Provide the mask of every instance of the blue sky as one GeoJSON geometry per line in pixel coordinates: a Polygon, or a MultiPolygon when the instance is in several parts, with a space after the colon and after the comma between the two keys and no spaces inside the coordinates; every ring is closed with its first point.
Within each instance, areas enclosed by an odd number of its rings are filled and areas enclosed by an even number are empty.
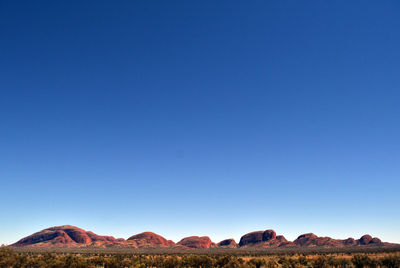
{"type": "Polygon", "coordinates": [[[148,229],[175,241],[190,235],[207,235],[217,242],[230,236],[238,240],[243,233],[271,228],[291,239],[308,232],[339,238],[359,237],[366,232],[390,242],[400,242],[400,197],[399,193],[400,159],[400,77],[400,3],[396,1],[359,1],[38,1],[0,1],[0,205],[0,243],[11,243],[36,231],[55,225],[70,224],[101,234],[125,238],[148,229]]]}

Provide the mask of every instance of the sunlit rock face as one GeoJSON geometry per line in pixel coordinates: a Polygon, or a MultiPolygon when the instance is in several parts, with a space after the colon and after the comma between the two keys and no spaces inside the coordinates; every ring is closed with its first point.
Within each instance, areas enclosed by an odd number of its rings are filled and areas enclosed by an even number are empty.
{"type": "Polygon", "coordinates": [[[63,246],[68,247],[76,247],[88,245],[98,242],[112,243],[120,241],[110,236],[100,236],[92,232],[88,232],[80,228],[74,226],[68,225],[64,225],[60,226],[48,228],[24,238],[12,245],[15,246],[38,246],[61,247],[63,246]]]}
{"type": "Polygon", "coordinates": [[[192,236],[184,238],[182,240],[177,243],[177,245],[183,246],[189,248],[202,248],[202,249],[206,248],[210,248],[212,242],[210,238],[206,236],[198,237],[200,236],[192,236]]]}
{"type": "Polygon", "coordinates": [[[161,247],[169,247],[175,245],[173,241],[165,239],[165,238],[159,235],[152,232],[145,232],[132,236],[126,240],[129,241],[135,241],[139,247],[143,248],[144,247],[152,248],[161,247]]]}
{"type": "Polygon", "coordinates": [[[341,240],[328,237],[320,237],[312,233],[301,234],[297,239],[292,242],[287,240],[284,236],[276,234],[274,230],[257,231],[248,233],[241,237],[239,244],[236,243],[234,239],[227,239],[223,240],[217,244],[212,242],[208,236],[192,236],[184,238],[176,244],[172,241],[152,232],[145,232],[131,236],[126,240],[122,238],[117,239],[111,236],[102,236],[71,225],[65,225],[48,228],[35,233],[20,240],[11,246],[18,247],[23,247],[27,246],[36,247],[96,247],[100,248],[111,247],[138,248],[166,248],[197,249],[220,248],[243,248],[300,247],[324,247],[328,248],[341,247],[359,247],[366,246],[370,247],[390,245],[396,244],[384,243],[379,238],[366,234],[359,239],[349,238],[341,240]]]}

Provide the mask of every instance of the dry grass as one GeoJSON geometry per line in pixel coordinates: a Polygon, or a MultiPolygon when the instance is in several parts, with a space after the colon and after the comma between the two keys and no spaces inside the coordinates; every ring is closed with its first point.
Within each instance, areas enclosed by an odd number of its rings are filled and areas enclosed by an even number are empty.
{"type": "Polygon", "coordinates": [[[0,268],[19,267],[60,267],[90,267],[94,268],[131,267],[223,267],[339,267],[400,267],[400,248],[371,248],[361,253],[357,250],[343,252],[342,248],[339,252],[329,249],[309,249],[295,252],[292,248],[290,251],[252,250],[220,250],[222,249],[174,251],[166,249],[129,250],[125,249],[61,248],[21,248],[13,249],[5,247],[0,247],[0,268]]]}

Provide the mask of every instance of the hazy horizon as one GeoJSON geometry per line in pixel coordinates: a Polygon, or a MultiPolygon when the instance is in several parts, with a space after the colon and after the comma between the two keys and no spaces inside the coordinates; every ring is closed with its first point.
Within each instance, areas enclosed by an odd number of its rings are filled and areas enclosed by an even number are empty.
{"type": "Polygon", "coordinates": [[[368,233],[387,242],[400,243],[400,141],[400,22],[398,1],[196,1],[46,1],[0,1],[0,210],[0,243],[9,244],[33,233],[52,226],[70,224],[99,234],[125,238],[144,231],[152,231],[176,242],[188,235],[207,235],[215,242],[232,237],[237,241],[244,233],[271,228],[291,241],[301,234],[310,232],[335,238],[359,237],[368,233]]]}

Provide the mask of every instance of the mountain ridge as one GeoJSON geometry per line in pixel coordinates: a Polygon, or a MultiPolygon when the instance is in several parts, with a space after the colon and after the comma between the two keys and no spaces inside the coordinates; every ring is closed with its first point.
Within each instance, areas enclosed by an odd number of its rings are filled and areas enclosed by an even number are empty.
{"type": "Polygon", "coordinates": [[[120,238],[116,238],[112,236],[102,236],[75,226],[69,225],[64,225],[47,228],[32,234],[19,240],[10,246],[15,247],[84,247],[106,248],[111,247],[136,248],[170,248],[193,249],[222,248],[271,248],[294,247],[319,247],[334,248],[353,247],[397,245],[392,243],[383,242],[378,238],[367,234],[357,239],[352,238],[342,239],[336,239],[329,237],[322,237],[318,236],[313,233],[308,233],[300,235],[293,241],[289,241],[282,235],[277,235],[275,231],[271,229],[263,231],[255,231],[243,235],[238,243],[231,238],[215,243],[207,236],[191,236],[183,238],[176,243],[157,234],[149,231],[130,236],[128,239],[120,238]]]}

